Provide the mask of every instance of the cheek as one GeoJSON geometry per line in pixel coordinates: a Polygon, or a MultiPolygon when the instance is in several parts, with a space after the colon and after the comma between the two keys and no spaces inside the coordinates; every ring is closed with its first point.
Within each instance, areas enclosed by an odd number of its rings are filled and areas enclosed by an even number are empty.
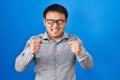
{"type": "Polygon", "coordinates": [[[65,26],[61,27],[61,28],[62,32],[65,28],[65,26]]]}
{"type": "Polygon", "coordinates": [[[46,25],[46,30],[49,31],[50,31],[51,27],[52,26],[46,25]]]}

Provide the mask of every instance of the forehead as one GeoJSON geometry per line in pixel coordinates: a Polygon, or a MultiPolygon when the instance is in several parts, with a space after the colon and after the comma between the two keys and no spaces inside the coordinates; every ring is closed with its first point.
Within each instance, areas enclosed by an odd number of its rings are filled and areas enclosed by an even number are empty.
{"type": "Polygon", "coordinates": [[[56,19],[54,20],[59,19],[65,19],[65,14],[59,12],[53,11],[49,11],[48,13],[47,11],[46,18],[49,19],[56,19]]]}

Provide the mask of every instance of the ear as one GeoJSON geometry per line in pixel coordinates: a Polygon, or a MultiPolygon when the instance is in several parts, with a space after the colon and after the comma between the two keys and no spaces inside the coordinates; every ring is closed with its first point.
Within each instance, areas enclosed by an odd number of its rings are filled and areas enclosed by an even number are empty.
{"type": "Polygon", "coordinates": [[[44,17],[43,22],[45,27],[46,25],[46,21],[44,17]]]}
{"type": "Polygon", "coordinates": [[[67,23],[69,21],[67,20],[64,22],[67,23]]]}

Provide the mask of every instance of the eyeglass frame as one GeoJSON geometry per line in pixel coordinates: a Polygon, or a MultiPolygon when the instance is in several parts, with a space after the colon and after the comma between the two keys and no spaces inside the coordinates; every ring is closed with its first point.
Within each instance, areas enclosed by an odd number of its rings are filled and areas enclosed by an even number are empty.
{"type": "Polygon", "coordinates": [[[45,19],[49,25],[55,25],[53,24],[57,23],[57,25],[64,25],[62,24],[66,23],[67,20],[65,19],[66,20],[60,19],[56,20],[52,19],[46,19],[45,17],[45,19]],[[54,21],[50,23],[49,20],[54,21]],[[58,22],[60,21],[64,21],[62,23],[58,22]]]}

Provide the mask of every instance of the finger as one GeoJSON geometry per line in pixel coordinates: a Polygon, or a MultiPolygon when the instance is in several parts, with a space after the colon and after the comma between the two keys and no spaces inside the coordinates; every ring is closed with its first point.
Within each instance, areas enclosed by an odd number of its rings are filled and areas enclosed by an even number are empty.
{"type": "Polygon", "coordinates": [[[33,40],[31,43],[34,45],[38,45],[42,44],[42,41],[38,40],[33,40]]]}
{"type": "Polygon", "coordinates": [[[39,49],[35,49],[34,52],[35,53],[39,51],[39,49]]]}
{"type": "Polygon", "coordinates": [[[34,46],[39,46],[39,47],[43,44],[41,43],[35,43],[34,46]]]}
{"type": "Polygon", "coordinates": [[[75,53],[78,51],[74,48],[71,48],[72,52],[75,53]]]}
{"type": "Polygon", "coordinates": [[[78,48],[79,46],[79,44],[75,44],[77,43],[73,44],[69,47],[74,48],[78,48]]]}
{"type": "Polygon", "coordinates": [[[35,43],[42,43],[42,40],[41,39],[37,39],[33,41],[35,41],[35,43]]]}
{"type": "Polygon", "coordinates": [[[69,41],[69,44],[72,44],[79,43],[79,41],[75,40],[73,41],[69,41]]]}
{"type": "Polygon", "coordinates": [[[69,41],[69,44],[70,46],[74,44],[74,41],[69,41]]]}
{"type": "Polygon", "coordinates": [[[73,43],[69,46],[74,47],[79,45],[77,43],[73,43]]]}
{"type": "Polygon", "coordinates": [[[33,48],[35,49],[33,50],[37,51],[41,48],[37,46],[33,48]]]}
{"type": "Polygon", "coordinates": [[[75,48],[73,47],[70,48],[73,50],[75,50],[75,48]]]}

